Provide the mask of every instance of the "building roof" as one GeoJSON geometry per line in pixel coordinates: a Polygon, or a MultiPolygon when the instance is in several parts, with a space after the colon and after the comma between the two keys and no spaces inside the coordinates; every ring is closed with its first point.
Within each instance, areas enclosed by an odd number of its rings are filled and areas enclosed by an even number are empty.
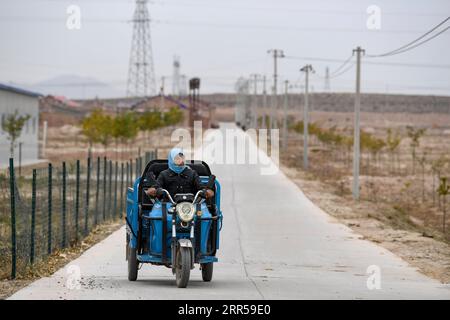
{"type": "Polygon", "coordinates": [[[1,84],[0,82],[0,90],[7,91],[15,93],[33,97],[39,97],[43,95],[41,94],[23,89],[15,87],[9,85],[1,84]]]}
{"type": "MultiPolygon", "coordinates": [[[[131,106],[131,108],[132,110],[138,108],[139,106],[148,102],[154,101],[159,102],[159,99],[161,99],[161,95],[157,95],[152,97],[146,98],[135,103],[131,106]]],[[[179,107],[183,109],[188,109],[188,106],[187,106],[180,101],[177,100],[170,96],[164,96],[166,95],[162,96],[164,100],[166,100],[175,104],[179,107]]]]}
{"type": "Polygon", "coordinates": [[[72,107],[78,107],[82,105],[78,103],[63,96],[48,96],[51,97],[57,101],[67,105],[67,106],[72,107]]]}

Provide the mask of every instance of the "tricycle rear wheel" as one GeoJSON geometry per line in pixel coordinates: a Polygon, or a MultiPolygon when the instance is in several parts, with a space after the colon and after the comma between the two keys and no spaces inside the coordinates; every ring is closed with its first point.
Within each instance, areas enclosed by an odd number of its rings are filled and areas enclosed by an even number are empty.
{"type": "Polygon", "coordinates": [[[203,281],[208,282],[212,280],[213,272],[213,263],[203,263],[205,264],[201,264],[202,273],[202,277],[203,281]]]}
{"type": "Polygon", "coordinates": [[[176,283],[178,288],[186,288],[190,277],[191,261],[191,252],[190,248],[185,247],[181,247],[178,251],[177,254],[176,265],[177,263],[176,270],[176,283]]]}
{"type": "Polygon", "coordinates": [[[135,281],[137,280],[138,270],[138,265],[136,248],[132,248],[128,247],[128,280],[131,281],[135,281]]]}

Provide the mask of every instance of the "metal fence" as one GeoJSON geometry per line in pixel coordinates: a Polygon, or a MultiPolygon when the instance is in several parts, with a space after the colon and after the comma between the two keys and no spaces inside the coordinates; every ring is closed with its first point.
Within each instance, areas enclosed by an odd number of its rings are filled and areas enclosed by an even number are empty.
{"type": "Polygon", "coordinates": [[[30,173],[23,176],[16,176],[16,172],[13,159],[10,159],[10,165],[6,174],[0,174],[0,279],[13,278],[33,268],[36,262],[43,261],[56,250],[70,247],[78,243],[87,236],[96,225],[122,218],[125,211],[126,189],[143,170],[145,164],[156,157],[156,151],[150,151],[143,156],[127,162],[115,162],[105,157],[89,158],[84,161],[69,161],[56,164],[49,163],[47,167],[34,169],[30,173]]]}

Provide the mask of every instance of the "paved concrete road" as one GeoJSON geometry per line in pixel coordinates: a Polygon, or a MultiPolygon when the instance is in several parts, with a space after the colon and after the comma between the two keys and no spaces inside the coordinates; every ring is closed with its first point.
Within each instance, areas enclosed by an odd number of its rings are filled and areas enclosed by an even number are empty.
{"type": "MultiPolygon", "coordinates": [[[[402,260],[385,249],[365,240],[326,214],[308,200],[297,186],[280,172],[270,176],[260,175],[260,167],[256,165],[214,165],[213,170],[223,186],[222,208],[224,215],[224,227],[222,232],[221,249],[218,254],[220,262],[215,265],[213,282],[203,283],[199,269],[192,270],[190,283],[187,289],[178,289],[170,270],[163,267],[144,265],[140,271],[137,282],[128,282],[125,255],[125,228],[121,229],[87,251],[80,257],[50,277],[39,280],[13,295],[12,299],[228,299],[412,299],[420,298],[431,299],[450,299],[450,288],[422,275],[402,260]],[[367,286],[367,268],[372,265],[379,266],[381,273],[381,290],[369,290],[367,286]],[[81,289],[67,289],[69,266],[79,266],[81,273],[81,289]]],[[[221,134],[218,130],[213,135],[221,134]]]]}

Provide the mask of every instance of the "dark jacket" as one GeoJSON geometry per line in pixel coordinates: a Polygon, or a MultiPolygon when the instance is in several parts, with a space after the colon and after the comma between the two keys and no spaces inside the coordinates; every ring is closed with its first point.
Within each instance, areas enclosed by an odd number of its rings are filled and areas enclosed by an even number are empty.
{"type": "Polygon", "coordinates": [[[202,189],[200,183],[200,179],[197,172],[188,167],[187,167],[179,174],[178,174],[171,170],[167,169],[161,172],[158,177],[155,184],[151,187],[160,188],[164,188],[169,192],[172,197],[178,193],[190,193],[195,194],[202,189]]]}

